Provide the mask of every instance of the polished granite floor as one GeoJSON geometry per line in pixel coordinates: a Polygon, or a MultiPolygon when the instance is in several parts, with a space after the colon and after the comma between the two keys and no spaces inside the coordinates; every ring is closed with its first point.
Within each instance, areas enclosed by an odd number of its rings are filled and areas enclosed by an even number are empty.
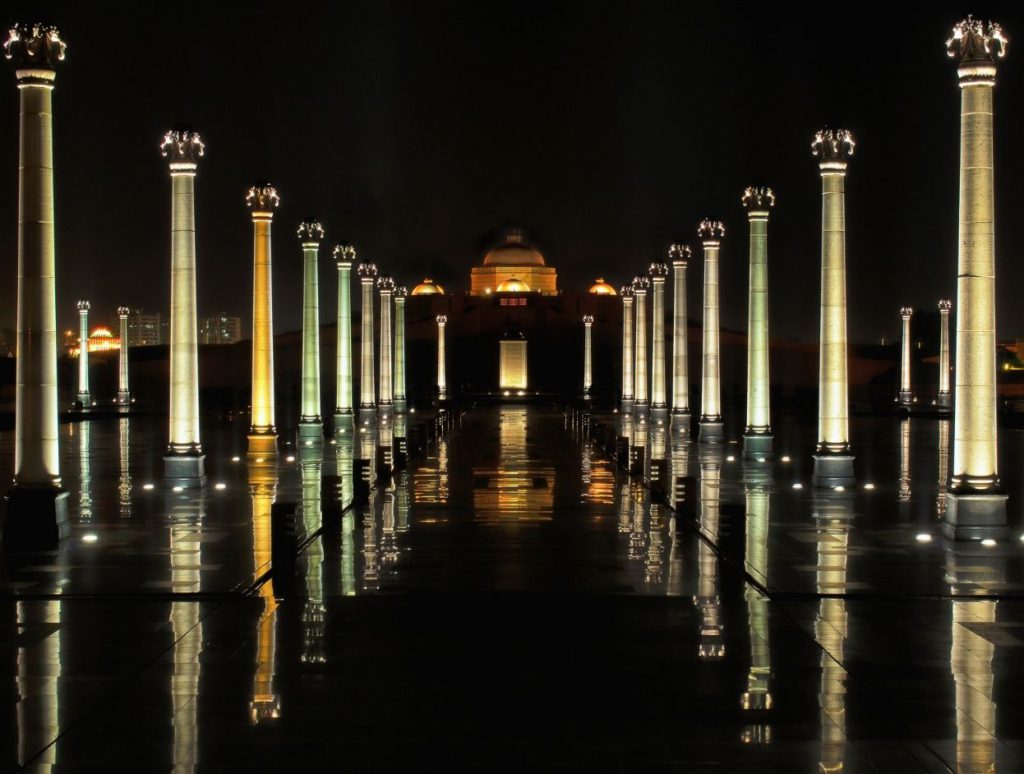
{"type": "MultiPolygon", "coordinates": [[[[1023,432],[1003,432],[1000,456],[1010,497],[1014,539],[991,546],[951,544],[940,537],[942,455],[947,453],[948,425],[932,419],[861,419],[854,422],[862,480],[856,489],[823,497],[809,488],[808,429],[792,418],[780,418],[776,461],[744,463],[736,443],[708,451],[666,428],[631,425],[615,414],[605,417],[687,486],[677,510],[653,501],[646,482],[617,470],[574,417],[537,407],[504,406],[469,411],[390,484],[373,489],[368,505],[352,505],[352,459],[368,458],[393,429],[358,427],[317,449],[284,447],[277,460],[247,460],[242,426],[212,419],[204,427],[211,484],[203,495],[163,491],[159,478],[164,421],[161,417],[103,418],[62,426],[63,473],[72,497],[74,534],[53,553],[0,553],[0,672],[8,688],[0,696],[0,767],[58,771],[419,770],[771,772],[832,771],[1024,771],[1024,527],[1023,432]],[[273,504],[297,506],[296,561],[275,550],[270,522],[273,504]]],[[[0,469],[11,469],[11,434],[0,435],[0,469]]]]}

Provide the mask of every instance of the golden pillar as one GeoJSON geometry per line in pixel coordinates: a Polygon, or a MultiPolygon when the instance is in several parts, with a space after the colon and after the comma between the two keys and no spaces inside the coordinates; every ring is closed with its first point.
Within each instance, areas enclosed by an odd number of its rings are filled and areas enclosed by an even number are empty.
{"type": "Polygon", "coordinates": [[[620,295],[623,306],[623,318],[622,329],[623,333],[622,350],[622,374],[621,411],[632,411],[634,402],[634,386],[633,382],[634,372],[633,356],[634,334],[633,312],[634,294],[632,286],[628,284],[621,288],[620,295]]]}
{"type": "Polygon", "coordinates": [[[319,244],[325,234],[321,224],[313,219],[307,219],[300,224],[297,233],[303,252],[303,312],[301,390],[301,408],[298,429],[298,440],[304,447],[323,443],[323,425],[321,417],[320,342],[318,263],[319,244]]]}
{"type": "Polygon", "coordinates": [[[78,384],[75,403],[76,408],[83,410],[91,409],[92,403],[89,384],[89,352],[88,348],[89,336],[88,314],[91,306],[89,300],[81,300],[76,303],[79,315],[79,351],[78,374],[78,384]]]}
{"type": "Polygon", "coordinates": [[[749,459],[767,459],[773,455],[773,439],[770,421],[770,375],[769,317],[767,250],[767,229],[770,211],[775,203],[774,193],[769,187],[747,187],[741,200],[748,213],[749,229],[748,343],[747,420],[744,435],[744,456],[749,459]]]}
{"type": "Polygon", "coordinates": [[[361,368],[360,379],[360,412],[364,422],[376,417],[376,392],[374,368],[374,308],[373,289],[378,272],[376,266],[371,262],[362,262],[357,269],[361,286],[361,316],[360,349],[361,368]]]}
{"type": "Polygon", "coordinates": [[[119,339],[120,343],[119,354],[119,370],[118,391],[116,401],[119,406],[128,406],[131,402],[129,386],[129,348],[128,344],[129,334],[128,326],[129,308],[121,305],[117,310],[119,321],[119,339]]]}
{"type": "Polygon", "coordinates": [[[356,256],[355,248],[349,244],[340,244],[335,247],[333,252],[338,272],[337,301],[336,388],[335,430],[339,429],[342,423],[348,423],[353,412],[352,367],[351,273],[351,269],[356,256]]]}
{"type": "Polygon", "coordinates": [[[913,309],[909,307],[901,307],[900,312],[902,324],[900,386],[898,397],[898,402],[901,409],[909,411],[913,403],[913,397],[911,385],[911,321],[913,309]]]}
{"type": "Polygon", "coordinates": [[[674,244],[670,246],[668,256],[672,267],[673,279],[673,329],[672,374],[672,411],[674,419],[674,428],[678,431],[689,432],[689,423],[688,343],[687,290],[687,266],[692,254],[690,247],[684,244],[674,244]]]}
{"type": "Polygon", "coordinates": [[[720,378],[719,261],[720,242],[726,233],[722,222],[705,219],[698,227],[698,234],[702,242],[704,254],[702,366],[702,409],[699,424],[699,441],[709,443],[721,443],[724,439],[724,425],[721,415],[720,378]]]}
{"type": "Polygon", "coordinates": [[[941,300],[937,303],[940,316],[940,345],[939,368],[939,381],[936,405],[940,411],[947,412],[952,409],[952,396],[950,388],[950,338],[949,321],[952,304],[950,300],[941,300]]]}
{"type": "Polygon", "coordinates": [[[851,133],[844,129],[825,129],[816,134],[811,146],[813,155],[818,158],[822,184],[821,299],[819,369],[819,431],[812,478],[814,486],[824,488],[851,485],[854,481],[853,457],[849,443],[845,227],[845,178],[848,158],[853,155],[855,143],[851,133]]]}
{"type": "Polygon", "coordinates": [[[647,322],[646,299],[651,280],[644,276],[638,274],[633,281],[633,288],[636,313],[635,324],[634,401],[634,411],[640,414],[646,414],[649,408],[648,381],[647,322]]]}
{"type": "Polygon", "coordinates": [[[395,315],[394,354],[395,361],[394,370],[394,409],[396,413],[403,414],[407,411],[408,405],[406,390],[406,342],[405,304],[408,293],[406,286],[395,286],[394,293],[395,315]]]}
{"type": "Polygon", "coordinates": [[[447,315],[436,315],[436,321],[438,330],[437,349],[437,389],[439,399],[443,400],[447,399],[446,370],[445,330],[447,321],[447,315]]]}
{"type": "Polygon", "coordinates": [[[378,278],[377,284],[380,295],[380,330],[379,397],[378,408],[381,413],[390,414],[393,409],[393,365],[392,348],[393,344],[392,335],[392,301],[395,285],[392,277],[384,275],[378,278]]]}
{"type": "Polygon", "coordinates": [[[652,413],[658,417],[666,417],[668,408],[667,401],[665,359],[664,303],[666,278],[669,271],[667,263],[656,259],[650,266],[648,272],[652,286],[652,329],[651,404],[652,413]]]}
{"type": "Polygon", "coordinates": [[[268,183],[261,183],[250,188],[245,201],[251,212],[253,227],[253,269],[251,399],[251,422],[248,438],[249,453],[262,456],[276,454],[275,397],[273,345],[272,268],[271,233],[274,210],[279,204],[279,197],[275,188],[268,183]]]}
{"type": "Polygon", "coordinates": [[[997,60],[1005,56],[1007,41],[999,24],[968,18],[955,25],[946,46],[949,56],[957,60],[961,100],[960,191],[956,342],[956,389],[952,475],[943,531],[955,540],[1006,537],[1006,496],[1001,490],[998,474],[997,425],[994,190],[993,131],[993,97],[997,60]]]}
{"type": "Polygon", "coordinates": [[[583,395],[586,399],[590,397],[592,386],[592,330],[594,319],[592,315],[584,315],[582,319],[584,326],[584,362],[583,385],[583,395]]]}

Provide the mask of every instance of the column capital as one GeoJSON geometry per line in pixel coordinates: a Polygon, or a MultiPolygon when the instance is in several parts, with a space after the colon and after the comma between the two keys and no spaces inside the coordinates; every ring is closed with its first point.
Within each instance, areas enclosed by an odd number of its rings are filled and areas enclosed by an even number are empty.
{"type": "Polygon", "coordinates": [[[905,320],[910,319],[913,313],[913,309],[910,307],[901,307],[900,312],[901,317],[905,320]]]}
{"type": "Polygon", "coordinates": [[[396,285],[394,288],[393,293],[396,303],[404,301],[408,294],[407,286],[401,285],[396,285]]]}
{"type": "Polygon", "coordinates": [[[643,275],[636,275],[632,282],[633,292],[635,296],[645,296],[650,285],[651,284],[649,278],[643,275]]]}
{"type": "Polygon", "coordinates": [[[280,198],[274,186],[268,182],[260,182],[250,187],[245,198],[246,205],[251,211],[254,220],[272,220],[274,209],[279,206],[280,198]]]}
{"type": "Polygon", "coordinates": [[[351,243],[340,243],[333,248],[333,255],[339,270],[350,270],[356,258],[356,249],[351,243]]]}
{"type": "Polygon", "coordinates": [[[13,61],[16,69],[16,77],[19,85],[36,85],[51,86],[55,78],[55,70],[57,63],[65,59],[66,45],[55,26],[38,23],[31,24],[17,23],[9,27],[7,40],[4,44],[4,54],[6,59],[13,61]]]}
{"type": "Polygon", "coordinates": [[[950,36],[946,42],[947,56],[957,60],[960,83],[961,87],[972,85],[994,85],[996,70],[995,63],[1005,57],[1009,42],[1000,25],[991,21],[982,21],[969,15],[954,25],[950,36]]]}
{"type": "Polygon", "coordinates": [[[126,306],[119,306],[117,309],[118,316],[123,318],[128,317],[130,313],[130,309],[126,306]]]}
{"type": "Polygon", "coordinates": [[[744,208],[748,209],[748,218],[752,220],[757,219],[767,219],[771,208],[775,206],[775,195],[771,188],[766,186],[758,187],[747,187],[744,192],[741,198],[741,202],[744,208]]]}
{"type": "Polygon", "coordinates": [[[77,303],[77,309],[81,312],[87,312],[91,307],[89,300],[79,300],[77,303]]]}
{"type": "Polygon", "coordinates": [[[952,304],[950,300],[943,299],[938,301],[938,309],[940,313],[948,314],[951,310],[952,304]]]}
{"type": "Polygon", "coordinates": [[[297,236],[304,247],[318,247],[319,243],[324,237],[324,230],[320,222],[313,218],[307,218],[301,222],[297,229],[297,236]]]}
{"type": "Polygon", "coordinates": [[[720,241],[725,235],[725,228],[721,221],[704,218],[698,226],[697,231],[699,237],[705,246],[712,245],[718,245],[720,241]]]}
{"type": "Polygon", "coordinates": [[[594,317],[591,315],[584,315],[582,319],[584,325],[588,327],[592,325],[594,321],[594,317]]]}
{"type": "Polygon", "coordinates": [[[160,147],[161,155],[167,159],[172,176],[176,174],[195,174],[198,164],[198,160],[205,156],[205,144],[198,132],[186,127],[181,127],[165,132],[160,147]]]}
{"type": "Polygon", "coordinates": [[[444,327],[447,322],[447,315],[436,315],[436,321],[439,327],[444,327]]]}
{"type": "Polygon", "coordinates": [[[395,284],[392,278],[388,275],[382,275],[377,279],[376,283],[379,290],[382,295],[391,294],[395,288],[395,284]]]}
{"type": "Polygon", "coordinates": [[[854,153],[856,144],[852,134],[849,130],[840,128],[825,128],[815,133],[811,146],[811,151],[813,156],[819,159],[819,167],[822,173],[844,173],[849,159],[854,153]]]}
{"type": "Polygon", "coordinates": [[[373,284],[378,273],[378,270],[375,264],[371,262],[362,262],[356,269],[362,283],[366,283],[373,284]]]}
{"type": "Polygon", "coordinates": [[[692,255],[692,250],[688,245],[681,243],[672,243],[668,249],[668,258],[674,268],[678,269],[686,267],[688,262],[692,255]]]}
{"type": "Polygon", "coordinates": [[[651,279],[655,283],[660,283],[665,281],[665,277],[668,275],[669,271],[668,265],[663,261],[659,259],[655,259],[649,266],[648,273],[651,279]]]}
{"type": "Polygon", "coordinates": [[[633,288],[631,284],[626,284],[620,288],[620,296],[626,306],[633,302],[634,292],[633,288]]]}

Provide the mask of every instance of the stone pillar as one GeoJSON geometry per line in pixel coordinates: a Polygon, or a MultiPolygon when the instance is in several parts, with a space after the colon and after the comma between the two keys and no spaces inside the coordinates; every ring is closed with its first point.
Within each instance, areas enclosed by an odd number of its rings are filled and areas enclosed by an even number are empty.
{"type": "Polygon", "coordinates": [[[584,361],[583,384],[583,396],[589,399],[591,395],[592,383],[592,328],[594,319],[592,315],[583,315],[584,331],[584,361]]]}
{"type": "Polygon", "coordinates": [[[125,306],[120,306],[117,311],[119,318],[119,370],[118,391],[116,401],[119,406],[128,406],[131,402],[129,383],[129,362],[128,341],[129,335],[128,326],[129,308],[125,306]]]}
{"type": "Polygon", "coordinates": [[[689,433],[690,421],[688,371],[688,329],[686,272],[689,260],[692,254],[690,247],[684,244],[673,244],[669,249],[669,259],[672,266],[674,283],[673,298],[672,408],[675,429],[689,433]]]}
{"type": "Polygon", "coordinates": [[[770,417],[770,379],[769,308],[767,253],[767,231],[770,209],[775,205],[775,195],[769,187],[747,187],[741,200],[748,213],[749,231],[748,341],[747,362],[747,416],[743,447],[745,459],[767,459],[773,456],[773,439],[770,417]]]}
{"type": "Polygon", "coordinates": [[[709,443],[720,443],[724,441],[723,423],[721,414],[720,393],[719,257],[720,243],[725,234],[724,225],[719,221],[706,219],[698,226],[698,235],[702,242],[704,255],[703,333],[702,380],[702,409],[699,424],[699,441],[709,443]]]}
{"type": "Polygon", "coordinates": [[[664,303],[666,278],[669,270],[665,262],[656,259],[649,267],[649,274],[652,285],[652,356],[651,379],[651,407],[652,415],[657,418],[665,418],[668,412],[665,363],[664,318],[664,303]]]}
{"type": "Polygon", "coordinates": [[[397,414],[402,414],[406,413],[408,406],[406,387],[405,304],[408,290],[403,286],[396,286],[394,290],[395,316],[394,355],[395,359],[394,376],[394,409],[397,414]]]}
{"type": "Polygon", "coordinates": [[[621,288],[620,293],[623,305],[623,318],[622,329],[623,333],[622,350],[622,375],[621,410],[624,412],[633,410],[634,402],[634,386],[633,382],[634,370],[634,357],[633,353],[634,339],[633,307],[634,301],[634,293],[631,285],[626,285],[621,288]]]}
{"type": "Polygon", "coordinates": [[[649,411],[648,380],[647,325],[646,298],[650,285],[650,281],[647,277],[638,275],[633,279],[633,288],[636,314],[635,323],[634,402],[634,412],[645,415],[649,411]]]}
{"type": "Polygon", "coordinates": [[[822,180],[821,303],[819,371],[819,431],[812,478],[814,486],[824,488],[851,485],[854,481],[853,457],[849,441],[848,408],[845,226],[845,177],[848,159],[853,154],[855,145],[851,132],[843,129],[825,129],[817,133],[812,143],[812,152],[819,160],[819,168],[822,180]]]}
{"type": "Polygon", "coordinates": [[[307,219],[300,224],[297,234],[302,247],[304,268],[301,392],[301,412],[298,429],[298,439],[303,446],[310,446],[323,443],[323,425],[320,412],[321,404],[318,267],[319,242],[324,238],[324,229],[316,219],[307,219]]]}
{"type": "Polygon", "coordinates": [[[958,274],[956,337],[956,389],[952,475],[944,528],[946,535],[956,539],[1000,538],[1006,536],[1006,495],[1002,492],[998,475],[997,444],[997,421],[995,271],[993,123],[993,95],[997,59],[1005,56],[1006,40],[998,23],[983,23],[970,17],[956,25],[946,47],[950,56],[958,60],[958,73],[961,92],[961,128],[958,274]]]}
{"type": "Polygon", "coordinates": [[[349,244],[340,244],[335,247],[333,252],[338,272],[337,303],[336,386],[335,429],[350,421],[353,411],[352,368],[351,273],[351,268],[356,256],[355,248],[349,244]]]}
{"type": "Polygon", "coordinates": [[[909,307],[901,307],[900,312],[902,323],[901,356],[900,385],[898,396],[898,402],[901,409],[909,411],[912,406],[913,400],[911,385],[911,318],[914,310],[909,307]]]}
{"type": "Polygon", "coordinates": [[[76,303],[79,315],[79,348],[78,381],[75,404],[78,409],[88,410],[92,405],[89,383],[89,353],[88,349],[89,335],[88,315],[91,303],[87,300],[81,300],[76,303]]]}
{"type": "Polygon", "coordinates": [[[196,307],[196,261],[194,183],[198,162],[205,152],[205,146],[198,133],[188,130],[172,130],[165,134],[161,147],[161,154],[168,159],[172,185],[171,234],[170,365],[169,444],[165,458],[165,478],[168,485],[189,488],[203,486],[206,482],[199,426],[199,404],[198,345],[196,307]]]}
{"type": "Polygon", "coordinates": [[[359,265],[357,270],[361,285],[361,317],[360,350],[361,367],[360,382],[360,416],[365,420],[375,417],[376,411],[376,393],[374,367],[374,328],[373,289],[378,272],[374,263],[364,262],[359,265]]]}
{"type": "Polygon", "coordinates": [[[948,413],[952,408],[952,395],[950,389],[950,347],[949,322],[951,307],[951,300],[941,300],[937,303],[940,316],[940,345],[939,368],[939,381],[936,405],[941,412],[948,413]]]}
{"type": "Polygon", "coordinates": [[[445,329],[448,318],[444,315],[438,315],[436,318],[438,328],[437,351],[437,384],[438,398],[443,401],[447,398],[446,375],[445,329]]]}
{"type": "Polygon", "coordinates": [[[392,297],[395,285],[393,279],[388,276],[380,276],[377,283],[380,294],[380,331],[379,396],[378,408],[380,412],[391,413],[393,409],[393,391],[392,387],[393,371],[392,344],[392,297]]]}
{"type": "Polygon", "coordinates": [[[251,400],[251,421],[248,437],[248,450],[250,454],[266,457],[277,453],[277,432],[275,424],[275,381],[274,376],[271,231],[274,211],[279,204],[279,197],[274,187],[268,183],[260,183],[250,188],[246,197],[246,204],[250,210],[253,226],[253,270],[251,400]]]}
{"type": "Polygon", "coordinates": [[[8,492],[4,534],[5,544],[52,544],[70,532],[67,516],[67,492],[61,488],[58,445],[57,350],[55,296],[54,190],[52,139],[52,99],[57,63],[64,59],[65,45],[56,29],[42,24],[11,26],[4,48],[6,58],[13,60],[20,100],[20,137],[18,209],[17,355],[16,359],[14,485],[8,492]]]}

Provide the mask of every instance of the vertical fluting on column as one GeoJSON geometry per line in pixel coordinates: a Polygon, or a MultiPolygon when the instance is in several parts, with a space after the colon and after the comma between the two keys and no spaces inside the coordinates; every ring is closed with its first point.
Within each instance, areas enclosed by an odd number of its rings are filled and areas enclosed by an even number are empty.
{"type": "Polygon", "coordinates": [[[667,264],[660,260],[654,260],[648,270],[652,286],[652,353],[651,376],[651,410],[657,416],[662,418],[668,413],[667,401],[664,329],[664,303],[666,278],[669,270],[667,264]]]}
{"type": "Polygon", "coordinates": [[[393,406],[393,391],[392,387],[393,371],[392,344],[392,297],[395,285],[392,278],[385,275],[378,279],[377,284],[380,295],[380,331],[379,396],[378,405],[381,412],[391,413],[393,406]]]}
{"type": "Polygon", "coordinates": [[[584,315],[582,319],[584,326],[584,357],[583,380],[583,393],[584,397],[589,398],[591,393],[592,385],[592,330],[594,319],[592,315],[584,315]]]}
{"type": "Polygon", "coordinates": [[[87,300],[81,300],[76,303],[79,315],[79,346],[78,385],[76,395],[76,407],[86,410],[92,406],[89,382],[89,332],[88,317],[91,303],[87,300]]]}
{"type": "Polygon", "coordinates": [[[395,364],[394,369],[394,409],[396,413],[401,414],[405,413],[408,407],[406,389],[405,305],[407,294],[406,286],[396,286],[394,290],[395,318],[394,351],[395,364]]]}
{"type": "Polygon", "coordinates": [[[633,289],[635,301],[635,310],[634,389],[634,411],[643,414],[649,410],[648,384],[648,363],[646,298],[651,281],[645,276],[639,275],[633,279],[633,289]]]}
{"type": "Polygon", "coordinates": [[[55,27],[19,24],[11,27],[4,48],[5,56],[14,62],[20,105],[19,180],[18,193],[18,255],[14,483],[8,494],[7,516],[4,525],[5,543],[51,543],[68,534],[66,492],[60,488],[58,422],[53,151],[52,145],[53,95],[57,63],[64,59],[65,45],[55,27]]]}
{"type": "Polygon", "coordinates": [[[335,420],[336,427],[343,420],[351,416],[353,411],[352,370],[352,330],[351,307],[351,268],[356,256],[355,248],[351,244],[344,243],[336,246],[333,252],[338,272],[337,301],[336,382],[336,397],[335,420]]]}
{"type": "Polygon", "coordinates": [[[936,402],[937,407],[942,411],[947,412],[952,408],[952,397],[950,389],[950,341],[949,320],[952,303],[948,300],[941,300],[937,303],[940,316],[940,344],[938,392],[936,402]]]}
{"type": "Polygon", "coordinates": [[[633,316],[634,294],[631,284],[621,287],[620,294],[623,306],[623,316],[622,329],[623,333],[622,348],[622,373],[621,410],[626,411],[631,411],[634,403],[634,357],[633,353],[634,341],[634,320],[633,316]]]}
{"type": "Polygon", "coordinates": [[[901,337],[901,355],[900,386],[898,396],[898,403],[902,409],[909,410],[913,402],[913,397],[911,385],[911,321],[913,309],[909,307],[902,307],[900,310],[902,330],[901,337]]]}
{"type": "Polygon", "coordinates": [[[275,391],[273,338],[272,255],[271,236],[274,210],[279,204],[279,197],[274,187],[268,183],[260,183],[250,188],[246,196],[246,205],[250,209],[253,227],[252,361],[251,366],[251,421],[248,438],[248,453],[264,456],[276,453],[275,391]]]}
{"type": "Polygon", "coordinates": [[[301,408],[298,432],[299,439],[306,447],[323,442],[323,426],[321,416],[320,340],[318,264],[319,245],[324,236],[324,229],[316,219],[308,218],[298,226],[297,235],[303,251],[303,313],[301,391],[301,408]]]}
{"type": "Polygon", "coordinates": [[[775,195],[769,187],[747,187],[741,200],[748,213],[749,233],[748,339],[747,362],[747,418],[744,436],[744,456],[749,459],[767,459],[773,455],[773,440],[770,415],[770,367],[768,270],[767,263],[767,233],[770,210],[775,205],[775,195]]]}
{"type": "Polygon", "coordinates": [[[198,133],[188,130],[172,130],[165,134],[161,147],[161,154],[168,159],[172,185],[171,238],[170,365],[169,444],[165,462],[165,477],[171,485],[186,487],[205,485],[205,476],[199,426],[198,344],[196,306],[196,257],[194,184],[198,161],[205,153],[205,146],[198,133]]]}
{"type": "Polygon", "coordinates": [[[815,486],[827,488],[852,484],[854,480],[853,456],[850,452],[848,416],[847,337],[845,231],[845,177],[848,159],[854,152],[855,143],[851,133],[844,129],[825,129],[816,134],[811,146],[813,155],[818,158],[822,182],[821,301],[819,372],[819,429],[812,481],[815,486]]]}
{"type": "Polygon", "coordinates": [[[119,406],[128,406],[131,402],[129,383],[129,351],[128,340],[129,334],[128,327],[129,307],[122,306],[117,309],[119,320],[119,367],[118,390],[116,401],[119,406]]]}
{"type": "Polygon", "coordinates": [[[692,254],[690,247],[684,244],[672,244],[669,249],[669,257],[673,272],[673,338],[672,367],[672,411],[678,420],[677,429],[689,430],[688,340],[687,291],[686,276],[688,263],[692,254]]]}
{"type": "Polygon", "coordinates": [[[437,390],[439,399],[443,400],[447,399],[446,368],[445,331],[447,320],[447,315],[437,315],[436,320],[438,330],[437,345],[437,390]]]}
{"type": "Polygon", "coordinates": [[[703,308],[701,416],[699,422],[699,441],[709,443],[721,443],[724,438],[721,410],[719,293],[719,256],[721,240],[726,233],[721,221],[706,219],[698,225],[698,235],[702,242],[704,258],[703,308]]]}
{"type": "Polygon", "coordinates": [[[376,406],[376,393],[374,367],[374,285],[378,272],[374,263],[364,262],[358,266],[357,272],[359,276],[361,287],[360,375],[360,412],[364,414],[375,414],[376,406]]]}
{"type": "Polygon", "coordinates": [[[1001,537],[1006,535],[1006,496],[1002,494],[998,475],[997,428],[993,117],[993,94],[996,72],[996,59],[1005,55],[1007,41],[999,25],[968,18],[955,26],[946,47],[950,56],[958,60],[958,74],[961,93],[961,122],[956,352],[953,462],[950,490],[944,528],[948,537],[967,538],[1001,537]]]}

